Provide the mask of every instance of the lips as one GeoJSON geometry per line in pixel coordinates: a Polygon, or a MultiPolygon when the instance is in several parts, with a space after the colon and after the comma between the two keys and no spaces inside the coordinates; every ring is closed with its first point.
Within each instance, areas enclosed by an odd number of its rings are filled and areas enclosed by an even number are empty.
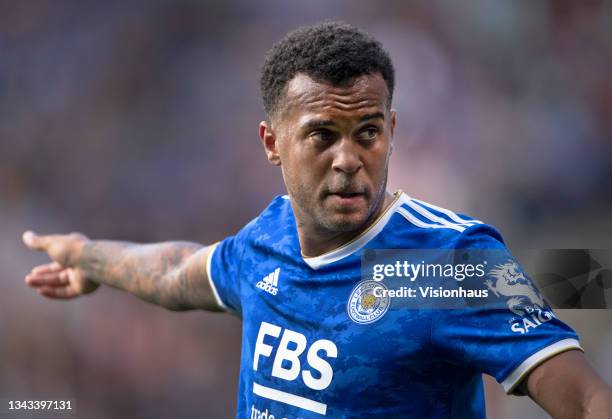
{"type": "Polygon", "coordinates": [[[349,208],[359,206],[364,202],[365,198],[365,192],[341,191],[336,191],[334,192],[330,192],[327,194],[327,198],[336,205],[349,208]]]}
{"type": "Polygon", "coordinates": [[[351,198],[365,195],[361,192],[331,192],[330,195],[333,195],[338,196],[342,198],[351,198]]]}

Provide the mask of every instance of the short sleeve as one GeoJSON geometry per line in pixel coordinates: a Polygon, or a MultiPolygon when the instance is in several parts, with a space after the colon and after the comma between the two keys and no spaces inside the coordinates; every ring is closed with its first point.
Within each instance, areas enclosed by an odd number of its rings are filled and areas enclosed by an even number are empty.
{"type": "Polygon", "coordinates": [[[227,311],[232,312],[240,316],[242,312],[240,294],[240,267],[242,259],[246,246],[246,240],[248,233],[243,229],[237,235],[228,237],[221,241],[211,246],[206,265],[207,273],[214,296],[217,303],[220,307],[227,311]]]}
{"type": "MultiPolygon", "coordinates": [[[[434,315],[431,333],[432,343],[445,359],[449,362],[469,367],[492,376],[500,383],[508,394],[515,392],[518,385],[533,369],[556,354],[572,349],[581,349],[577,335],[571,328],[556,317],[550,307],[544,301],[544,305],[529,305],[529,299],[519,294],[512,295],[512,286],[502,290],[502,285],[497,284],[498,289],[490,287],[501,303],[493,307],[482,307],[456,310],[437,310],[434,315]],[[528,300],[524,306],[512,305],[521,300],[528,300]]],[[[498,232],[490,226],[481,224],[465,230],[457,240],[456,249],[494,249],[497,253],[506,252],[508,259],[514,259],[505,246],[498,232]]],[[[531,280],[524,274],[527,281],[533,286],[531,280]]],[[[539,293],[534,286],[534,292],[539,293]]]]}

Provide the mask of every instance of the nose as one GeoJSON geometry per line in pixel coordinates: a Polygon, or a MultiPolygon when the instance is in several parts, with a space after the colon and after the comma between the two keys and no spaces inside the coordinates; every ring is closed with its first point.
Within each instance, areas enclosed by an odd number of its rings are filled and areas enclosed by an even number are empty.
{"type": "Polygon", "coordinates": [[[356,173],[363,165],[359,152],[358,145],[352,141],[343,138],[334,148],[334,155],[332,165],[332,170],[351,174],[356,173]]]}

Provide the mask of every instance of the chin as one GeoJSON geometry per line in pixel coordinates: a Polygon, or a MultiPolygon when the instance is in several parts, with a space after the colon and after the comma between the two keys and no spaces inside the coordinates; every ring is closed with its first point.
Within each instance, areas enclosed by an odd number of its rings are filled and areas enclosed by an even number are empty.
{"type": "Polygon", "coordinates": [[[323,224],[328,230],[338,232],[350,232],[358,230],[364,226],[368,218],[362,214],[339,214],[334,216],[327,218],[323,224]]]}

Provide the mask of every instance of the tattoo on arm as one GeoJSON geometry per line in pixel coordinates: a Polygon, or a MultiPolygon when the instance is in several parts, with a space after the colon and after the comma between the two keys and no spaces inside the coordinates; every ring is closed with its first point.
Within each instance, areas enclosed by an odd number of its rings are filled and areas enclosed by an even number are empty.
{"type": "Polygon", "coordinates": [[[115,241],[91,241],[84,246],[78,265],[83,271],[86,278],[129,292],[146,301],[174,310],[202,309],[215,310],[217,306],[212,296],[205,269],[206,248],[199,244],[187,242],[169,242],[153,244],[139,244],[115,241]]]}

